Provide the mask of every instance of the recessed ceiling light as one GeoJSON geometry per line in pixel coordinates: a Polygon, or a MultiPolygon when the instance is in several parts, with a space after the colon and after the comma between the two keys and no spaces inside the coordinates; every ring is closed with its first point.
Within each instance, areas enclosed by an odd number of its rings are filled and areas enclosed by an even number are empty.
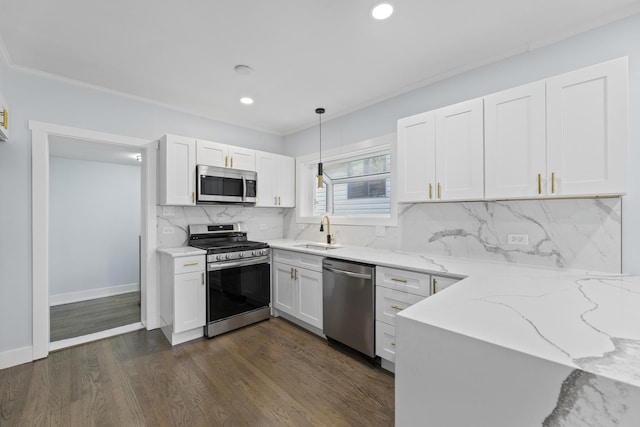
{"type": "Polygon", "coordinates": [[[371,9],[371,14],[373,18],[379,20],[383,20],[389,18],[393,13],[393,6],[389,3],[378,3],[371,9]]]}
{"type": "Polygon", "coordinates": [[[252,98],[248,97],[242,97],[240,100],[240,102],[246,105],[250,105],[254,103],[254,100],[252,98]]]}

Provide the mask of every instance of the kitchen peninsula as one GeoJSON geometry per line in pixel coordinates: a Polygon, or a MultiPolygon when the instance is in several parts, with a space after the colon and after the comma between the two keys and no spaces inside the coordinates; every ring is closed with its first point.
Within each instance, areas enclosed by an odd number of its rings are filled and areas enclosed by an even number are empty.
{"type": "Polygon", "coordinates": [[[565,269],[554,269],[406,253],[396,251],[347,246],[330,250],[305,249],[294,241],[273,241],[271,247],[325,255],[330,257],[422,272],[467,277],[454,285],[403,310],[396,318],[396,426],[417,425],[427,419],[430,425],[526,426],[640,426],[640,277],[565,269]]]}

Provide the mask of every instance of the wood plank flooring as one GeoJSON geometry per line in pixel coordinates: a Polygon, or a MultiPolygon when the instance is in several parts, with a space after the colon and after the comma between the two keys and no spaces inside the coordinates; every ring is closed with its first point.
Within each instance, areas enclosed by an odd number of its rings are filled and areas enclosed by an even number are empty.
{"type": "Polygon", "coordinates": [[[71,426],[391,426],[394,419],[394,378],[379,368],[375,368],[332,347],[325,341],[277,317],[212,339],[200,339],[171,348],[160,331],[139,331],[55,352],[46,359],[0,371],[0,426],[40,425],[71,426]]]}
{"type": "Polygon", "coordinates": [[[55,306],[50,307],[50,341],[52,342],[85,335],[139,322],[141,318],[139,302],[140,292],[135,292],[74,303],[55,306]]]}

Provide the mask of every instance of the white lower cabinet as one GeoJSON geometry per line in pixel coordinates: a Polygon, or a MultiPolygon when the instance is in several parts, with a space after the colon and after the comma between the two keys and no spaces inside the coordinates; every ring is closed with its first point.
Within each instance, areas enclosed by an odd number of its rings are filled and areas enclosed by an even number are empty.
{"type": "Polygon", "coordinates": [[[395,369],[395,320],[397,313],[433,294],[439,292],[457,282],[460,278],[433,275],[386,267],[378,266],[376,270],[376,355],[382,359],[382,367],[391,371],[395,369]]]}
{"type": "Polygon", "coordinates": [[[206,283],[205,272],[206,266],[205,255],[176,257],[162,252],[160,259],[160,300],[160,313],[162,324],[162,331],[170,342],[174,345],[203,336],[203,328],[206,316],[206,283]]]}
{"type": "Polygon", "coordinates": [[[322,261],[323,257],[283,250],[273,250],[272,254],[273,258],[272,266],[273,276],[273,301],[274,315],[286,314],[288,319],[292,320],[316,334],[321,334],[323,324],[322,311],[322,261]]]}

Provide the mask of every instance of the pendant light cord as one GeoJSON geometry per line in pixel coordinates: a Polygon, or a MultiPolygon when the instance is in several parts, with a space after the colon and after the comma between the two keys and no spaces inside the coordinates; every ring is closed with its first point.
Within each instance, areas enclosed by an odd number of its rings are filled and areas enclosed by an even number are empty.
{"type": "Polygon", "coordinates": [[[320,114],[318,114],[319,118],[319,146],[320,150],[319,155],[319,160],[321,164],[322,162],[322,158],[321,154],[322,148],[322,124],[321,126],[322,121],[321,119],[322,115],[320,114]]]}

